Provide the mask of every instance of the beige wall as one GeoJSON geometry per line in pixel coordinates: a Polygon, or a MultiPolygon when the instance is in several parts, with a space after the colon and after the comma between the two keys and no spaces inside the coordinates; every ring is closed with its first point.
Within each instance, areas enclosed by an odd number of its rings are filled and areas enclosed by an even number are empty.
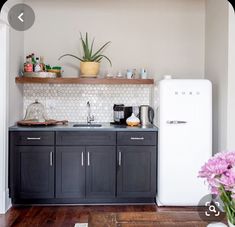
{"type": "MultiPolygon", "coordinates": [[[[149,0],[145,1],[129,0],[100,0],[96,1],[88,0],[72,0],[64,1],[60,0],[54,1],[46,1],[26,0],[26,3],[32,6],[35,11],[36,17],[36,21],[33,27],[29,30],[25,32],[25,44],[24,49],[26,54],[34,52],[39,55],[44,55],[47,62],[53,65],[63,64],[66,76],[77,76],[79,61],[67,58],[60,62],[56,61],[62,53],[68,53],[79,54],[80,47],[79,42],[79,31],[83,32],[87,32],[96,37],[96,43],[99,45],[111,39],[112,43],[105,53],[112,59],[113,65],[111,71],[115,72],[121,69],[124,71],[128,68],[138,68],[145,67],[149,70],[149,74],[158,78],[165,74],[171,74],[184,77],[204,77],[204,66],[205,4],[205,0],[149,0]]],[[[110,69],[106,62],[101,65],[103,73],[110,69]]]]}
{"type": "Polygon", "coordinates": [[[235,17],[234,10],[231,4],[229,6],[229,48],[228,71],[228,115],[227,142],[227,146],[229,150],[235,150],[235,138],[234,140],[235,132],[235,63],[234,65],[235,59],[235,17]]]}
{"type": "Polygon", "coordinates": [[[13,125],[14,124],[20,119],[22,119],[23,115],[23,86],[15,83],[15,77],[20,74],[20,69],[22,68],[24,57],[24,52],[23,48],[24,40],[23,42],[24,37],[22,32],[15,31],[14,29],[10,29],[10,63],[9,84],[9,125],[13,125]]]}
{"type": "Polygon", "coordinates": [[[215,153],[227,149],[227,117],[228,109],[227,111],[228,99],[228,8],[229,4],[227,0],[206,0],[206,18],[205,51],[205,77],[213,82],[213,150],[215,153]]]}
{"type": "MultiPolygon", "coordinates": [[[[19,32],[10,27],[9,28],[9,51],[8,55],[9,59],[8,79],[7,77],[8,83],[8,92],[9,94],[7,98],[9,103],[8,108],[8,125],[13,125],[17,121],[22,118],[23,112],[23,87],[15,83],[15,77],[18,76],[22,67],[24,59],[24,32],[19,32]]],[[[2,9],[3,10],[7,13],[12,6],[19,3],[22,3],[22,0],[8,0],[4,5],[2,9]]],[[[7,16],[5,16],[5,20],[7,20],[7,16]]]]}
{"type": "Polygon", "coordinates": [[[5,29],[5,34],[1,34],[1,36],[5,36],[6,40],[4,48],[0,48],[3,52],[4,58],[4,64],[1,69],[5,68],[5,72],[1,73],[1,99],[0,103],[5,105],[1,105],[1,112],[3,117],[1,120],[1,130],[0,134],[2,133],[1,137],[0,156],[1,163],[0,168],[0,213],[5,213],[10,206],[9,192],[8,189],[8,126],[13,124],[22,117],[23,107],[23,101],[22,88],[16,85],[14,81],[15,76],[19,74],[19,69],[22,64],[24,51],[23,44],[23,32],[17,32],[9,27],[6,18],[10,7],[15,4],[20,2],[17,0],[9,0],[4,6],[1,10],[0,23],[3,21],[5,29]]]}

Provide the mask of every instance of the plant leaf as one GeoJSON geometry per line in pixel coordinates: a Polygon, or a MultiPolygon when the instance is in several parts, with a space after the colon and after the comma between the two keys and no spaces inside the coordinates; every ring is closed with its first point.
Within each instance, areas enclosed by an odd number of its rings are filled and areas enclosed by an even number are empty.
{"type": "Polygon", "coordinates": [[[84,56],[83,54],[83,57],[84,61],[90,60],[89,59],[89,57],[87,53],[88,53],[86,44],[80,31],[81,40],[83,49],[84,56]]]}
{"type": "Polygon", "coordinates": [[[96,52],[95,53],[92,57],[91,55],[91,58],[95,58],[99,53],[100,55],[100,53],[107,45],[111,43],[111,41],[110,41],[106,43],[96,52]]]}
{"type": "Polygon", "coordinates": [[[112,62],[111,61],[107,56],[103,55],[99,54],[101,55],[97,55],[97,56],[91,60],[99,62],[101,62],[99,61],[103,59],[101,58],[105,58],[107,61],[108,59],[108,61],[112,67],[112,62]]]}
{"type": "Polygon", "coordinates": [[[95,39],[93,37],[93,39],[90,50],[90,59],[92,56],[92,54],[94,42],[95,39]]]}
{"type": "Polygon", "coordinates": [[[68,56],[73,57],[81,61],[85,61],[84,60],[74,55],[70,54],[65,54],[61,56],[60,56],[58,60],[61,60],[63,57],[68,56]]]}

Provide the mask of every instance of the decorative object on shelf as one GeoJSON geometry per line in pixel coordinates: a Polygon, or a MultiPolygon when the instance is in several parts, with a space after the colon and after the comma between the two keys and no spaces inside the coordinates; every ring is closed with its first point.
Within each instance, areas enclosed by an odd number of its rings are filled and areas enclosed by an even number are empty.
{"type": "Polygon", "coordinates": [[[84,39],[81,33],[80,36],[83,50],[83,54],[82,58],[76,56],[72,54],[65,54],[60,57],[59,60],[64,57],[66,56],[70,56],[75,58],[79,60],[80,62],[80,69],[81,77],[97,77],[100,67],[100,61],[101,63],[102,59],[106,59],[110,64],[112,66],[111,60],[101,52],[105,51],[103,50],[112,42],[107,42],[102,46],[95,52],[93,51],[94,39],[93,40],[91,44],[91,46],[89,42],[88,34],[87,31],[84,39]]]}
{"type": "Polygon", "coordinates": [[[128,126],[138,126],[140,123],[140,121],[138,117],[137,118],[133,112],[132,115],[128,118],[127,118],[126,122],[128,126]]]}
{"type": "Polygon", "coordinates": [[[147,72],[145,68],[142,68],[140,72],[140,75],[141,79],[147,79],[147,72]]]}
{"type": "Polygon", "coordinates": [[[23,75],[23,77],[38,78],[56,78],[57,76],[58,75],[54,72],[36,72],[38,73],[34,72],[24,72],[23,75]]]}
{"type": "Polygon", "coordinates": [[[127,71],[126,75],[127,79],[132,79],[133,77],[133,71],[131,69],[127,69],[127,71]]]}
{"type": "Polygon", "coordinates": [[[61,77],[62,75],[62,67],[58,66],[51,67],[50,65],[46,65],[45,67],[47,71],[48,72],[55,73],[57,77],[61,77]]]}
{"type": "Polygon", "coordinates": [[[24,64],[24,69],[22,73],[23,78],[24,77],[41,78],[50,78],[61,77],[62,68],[60,66],[56,66],[52,67],[49,65],[45,65],[44,62],[44,57],[41,56],[40,58],[36,57],[36,59],[34,53],[33,53],[30,55],[26,56],[26,61],[24,64]]]}
{"type": "Polygon", "coordinates": [[[118,71],[116,77],[117,78],[123,78],[124,77],[121,71],[118,71]]]}
{"type": "Polygon", "coordinates": [[[36,100],[35,101],[35,102],[30,104],[27,108],[24,120],[18,121],[17,123],[18,125],[27,126],[43,126],[61,124],[67,124],[68,122],[67,120],[59,121],[51,119],[48,119],[46,113],[44,105],[36,100]]]}
{"type": "Polygon", "coordinates": [[[211,190],[211,194],[219,196],[219,197],[223,203],[223,210],[225,211],[228,221],[230,227],[235,227],[235,151],[232,152],[222,152],[217,154],[213,157],[205,164],[204,164],[199,172],[199,177],[205,178],[211,190]]]}

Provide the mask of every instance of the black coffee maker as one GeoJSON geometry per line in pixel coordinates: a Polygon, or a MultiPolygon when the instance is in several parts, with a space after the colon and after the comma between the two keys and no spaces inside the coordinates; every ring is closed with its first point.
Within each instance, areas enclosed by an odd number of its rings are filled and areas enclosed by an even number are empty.
{"type": "Polygon", "coordinates": [[[114,122],[111,123],[114,124],[126,124],[126,119],[131,116],[133,110],[132,107],[128,106],[126,106],[123,104],[114,104],[113,109],[113,116],[114,122]]]}

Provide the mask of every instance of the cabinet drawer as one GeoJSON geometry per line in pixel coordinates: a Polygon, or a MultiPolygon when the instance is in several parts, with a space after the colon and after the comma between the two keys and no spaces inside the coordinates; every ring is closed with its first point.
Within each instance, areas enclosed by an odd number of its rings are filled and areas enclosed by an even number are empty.
{"type": "Polygon", "coordinates": [[[28,131],[26,132],[13,132],[11,136],[12,136],[15,145],[36,145],[54,145],[54,132],[42,132],[28,131]]]}
{"type": "Polygon", "coordinates": [[[56,145],[68,145],[66,146],[73,145],[115,145],[116,143],[116,133],[114,132],[104,132],[98,131],[100,132],[57,132],[56,135],[56,145]]]}
{"type": "Polygon", "coordinates": [[[156,145],[157,141],[157,133],[155,132],[118,132],[117,135],[117,144],[120,145],[145,145],[149,146],[156,145]]]}

